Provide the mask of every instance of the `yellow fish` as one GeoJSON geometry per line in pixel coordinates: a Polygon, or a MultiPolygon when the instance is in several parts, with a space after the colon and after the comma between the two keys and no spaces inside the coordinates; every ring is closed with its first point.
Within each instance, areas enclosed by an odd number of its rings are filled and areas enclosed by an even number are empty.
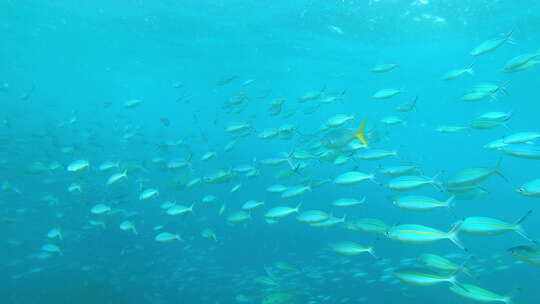
{"type": "Polygon", "coordinates": [[[354,134],[356,138],[357,138],[367,147],[368,147],[368,143],[364,135],[365,129],[366,124],[367,120],[364,120],[361,124],[358,129],[354,134]]]}

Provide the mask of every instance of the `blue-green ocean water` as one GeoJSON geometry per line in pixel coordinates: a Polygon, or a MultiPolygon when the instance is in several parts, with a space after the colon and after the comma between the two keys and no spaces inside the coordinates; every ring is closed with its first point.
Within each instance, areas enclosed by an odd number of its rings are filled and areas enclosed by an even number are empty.
{"type": "MultiPolygon", "coordinates": [[[[486,143],[520,131],[540,131],[540,68],[510,73],[500,71],[512,57],[540,50],[540,4],[536,1],[365,0],[277,1],[262,0],[50,1],[4,0],[0,2],[0,101],[2,105],[0,132],[0,235],[0,302],[7,303],[264,303],[272,293],[293,294],[294,300],[272,303],[464,303],[469,302],[448,290],[448,282],[426,287],[410,286],[394,278],[393,271],[414,265],[417,257],[425,252],[448,256],[458,264],[468,259],[475,272],[474,278],[460,273],[457,279],[506,296],[515,290],[514,303],[540,303],[540,267],[518,261],[507,252],[510,247],[532,244],[515,232],[494,236],[459,235],[468,250],[464,252],[447,240],[425,245],[403,244],[378,235],[348,230],[346,223],[327,229],[311,227],[291,215],[275,223],[266,223],[264,213],[272,207],[302,205],[300,211],[317,209],[350,222],[360,218],[379,218],[389,225],[422,224],[448,232],[453,223],[469,216],[487,216],[512,223],[533,209],[523,228],[533,239],[540,238],[539,200],[515,192],[522,184],[540,177],[540,160],[519,158],[484,148],[486,143]],[[438,181],[447,181],[463,168],[492,167],[499,161],[506,181],[496,174],[480,185],[484,194],[473,199],[457,200],[454,208],[420,213],[395,207],[387,197],[397,194],[385,187],[389,179],[378,168],[414,162],[426,177],[441,173],[438,181]],[[317,146],[328,132],[320,128],[334,114],[355,115],[344,127],[355,130],[363,119],[378,135],[369,146],[397,152],[399,156],[373,162],[351,158],[344,166],[333,165],[333,157],[322,157],[317,146]],[[434,131],[440,124],[465,125],[480,114],[491,111],[512,112],[512,118],[497,128],[445,134],[434,131]],[[502,93],[477,102],[463,102],[460,97],[475,85],[487,82],[506,86],[502,93]],[[379,260],[369,255],[341,256],[328,246],[343,240],[373,246],[379,260]],[[336,175],[353,170],[374,174],[377,181],[346,187],[332,183],[336,175]],[[481,56],[468,55],[473,48],[512,30],[514,41],[481,56]],[[273,184],[314,186],[312,190],[292,200],[264,190],[273,184]],[[249,200],[265,201],[246,223],[232,224],[226,218],[249,200]],[[306,166],[282,179],[275,174],[291,168],[287,162],[277,168],[263,165],[260,160],[279,157],[306,166]],[[215,184],[203,182],[188,188],[185,183],[220,170],[232,173],[231,181],[215,184]],[[288,124],[295,126],[292,138],[260,139],[259,132],[288,124]],[[193,207],[193,212],[175,218],[159,207],[166,200],[193,207]],[[342,209],[330,205],[338,198],[367,198],[364,206],[342,209]],[[466,67],[474,62],[474,72],[446,82],[440,79],[445,72],[466,67]],[[404,92],[390,99],[376,100],[371,95],[384,88],[400,89],[404,92]],[[183,241],[157,242],[153,238],[163,231],[181,235],[183,241]],[[84,172],[68,172],[68,164],[83,159],[91,164],[84,172]],[[395,106],[419,97],[415,111],[399,113],[395,106]],[[176,159],[190,160],[190,167],[178,170],[167,169],[167,162],[176,159]],[[372,73],[374,65],[398,62],[399,67],[387,73],[372,73]],[[141,189],[156,188],[160,194],[152,200],[138,200],[141,189]],[[127,171],[128,178],[108,187],[105,182],[114,173],[127,171]],[[405,121],[399,125],[384,125],[381,118],[395,114],[405,121]],[[113,209],[105,214],[91,214],[91,207],[102,202],[113,209]],[[230,133],[227,126],[249,123],[248,132],[230,133]],[[283,111],[271,116],[269,104],[282,99],[283,111]],[[254,178],[233,170],[241,165],[253,166],[254,178]],[[138,234],[118,228],[125,219],[135,224],[138,234]],[[321,97],[303,103],[298,101],[306,94],[323,90],[321,97]],[[292,151],[310,151],[309,160],[286,156],[292,151]],[[119,162],[119,167],[103,172],[98,167],[105,161],[119,162]],[[41,246],[54,243],[62,252],[46,253],[41,246]],[[200,235],[207,227],[215,233],[217,242],[200,235]],[[53,227],[61,230],[62,239],[46,236],[53,227]],[[286,271],[275,265],[281,261],[298,269],[286,271]],[[215,151],[216,157],[204,162],[201,158],[206,152],[215,151]],[[142,103],[130,109],[124,103],[138,98],[142,103]],[[338,101],[326,105],[321,99],[339,95],[338,101]],[[202,203],[205,195],[216,195],[216,202],[202,203]],[[81,191],[67,191],[72,183],[81,185],[81,191]],[[231,142],[236,143],[230,151],[223,149],[231,142]],[[330,181],[316,188],[315,181],[330,181]],[[240,184],[240,189],[232,194],[230,189],[240,184]]],[[[411,192],[446,199],[451,195],[428,186],[411,192]]]]}

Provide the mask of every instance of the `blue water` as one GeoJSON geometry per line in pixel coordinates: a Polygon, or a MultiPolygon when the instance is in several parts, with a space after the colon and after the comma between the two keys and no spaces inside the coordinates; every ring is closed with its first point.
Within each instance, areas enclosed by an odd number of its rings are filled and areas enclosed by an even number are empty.
{"type": "MultiPolygon", "coordinates": [[[[449,231],[454,221],[471,216],[492,217],[513,223],[530,209],[534,211],[523,227],[532,238],[540,238],[539,199],[525,197],[514,191],[523,184],[538,177],[538,160],[513,157],[483,148],[488,142],[521,131],[539,131],[540,74],[538,66],[515,73],[500,72],[508,59],[540,49],[540,4],[536,1],[363,0],[231,1],[125,1],[47,1],[5,0],[0,3],[0,104],[0,162],[2,190],[0,194],[0,272],[0,298],[2,303],[240,303],[264,303],[264,297],[279,292],[294,294],[295,303],[461,303],[467,301],[450,292],[446,283],[425,287],[410,286],[394,278],[391,271],[407,266],[422,253],[453,254],[457,264],[469,259],[476,270],[475,279],[459,274],[458,280],[504,295],[519,287],[514,303],[539,303],[540,267],[517,262],[506,250],[516,245],[531,245],[515,232],[494,236],[459,235],[469,252],[464,252],[447,240],[425,245],[404,244],[363,232],[350,231],[343,225],[326,229],[314,228],[289,216],[274,224],[265,223],[264,213],[272,207],[302,205],[301,210],[319,209],[351,221],[365,217],[379,218],[390,226],[415,223],[449,231]],[[506,180],[494,175],[481,185],[488,193],[476,199],[457,201],[454,209],[419,213],[394,207],[387,198],[395,193],[383,186],[390,179],[377,172],[380,167],[415,162],[427,177],[439,174],[442,183],[464,168],[493,167],[499,161],[506,180]],[[380,135],[371,147],[399,152],[399,157],[375,161],[352,160],[339,167],[326,158],[293,161],[307,166],[285,180],[275,176],[290,166],[267,167],[259,161],[312,147],[325,136],[320,126],[334,114],[355,115],[344,127],[355,130],[363,119],[380,135]],[[264,189],[273,184],[296,185],[333,178],[352,169],[375,174],[377,181],[344,188],[330,182],[289,201],[264,189]],[[434,131],[443,124],[464,125],[482,113],[501,110],[514,113],[504,127],[447,134],[434,131]],[[202,183],[187,189],[188,180],[242,165],[253,165],[261,174],[251,179],[238,172],[230,182],[219,184],[202,183]],[[506,93],[477,102],[463,102],[460,97],[473,86],[483,82],[506,84],[506,93]],[[329,245],[343,240],[374,246],[379,261],[367,254],[350,257],[333,252],[329,245]],[[265,206],[251,212],[251,221],[233,225],[225,219],[247,200],[264,200],[265,206]],[[513,40],[490,53],[474,57],[468,54],[474,47],[514,29],[513,40]],[[292,139],[259,139],[258,132],[290,123],[297,129],[292,139]],[[159,205],[168,200],[189,206],[195,203],[192,214],[170,217],[159,205]],[[344,94],[339,102],[321,105],[319,100],[299,102],[304,93],[322,91],[324,96],[344,94]],[[342,210],[330,204],[338,198],[367,196],[365,205],[342,210]],[[447,82],[440,79],[445,72],[466,67],[474,62],[474,73],[447,82]],[[383,88],[403,89],[402,93],[390,99],[376,100],[371,95],[383,88]],[[166,170],[166,161],[191,158],[192,167],[179,170],[166,170]],[[67,165],[79,159],[89,160],[91,168],[79,173],[67,172],[67,165]],[[243,137],[225,131],[228,126],[248,122],[253,128],[243,137]],[[183,241],[156,242],[153,237],[164,231],[182,235],[183,241]],[[128,169],[128,178],[112,186],[104,185],[109,175],[128,169]],[[419,96],[416,110],[400,114],[394,107],[419,96]],[[157,188],[160,196],[148,201],[139,201],[140,188],[157,188]],[[372,73],[371,68],[381,63],[399,63],[398,69],[385,73],[372,73]],[[403,125],[385,126],[379,121],[390,114],[406,120],[403,125]],[[113,208],[109,214],[94,215],[89,210],[100,202],[113,208]],[[281,115],[269,115],[269,103],[284,99],[281,115]],[[103,173],[97,168],[105,161],[119,162],[120,167],[103,173]],[[139,234],[118,229],[123,220],[132,220],[139,234]],[[40,248],[45,244],[56,244],[63,252],[48,254],[40,248]],[[217,241],[202,238],[201,232],[208,227],[216,233],[217,241]],[[264,285],[257,281],[258,276],[268,276],[280,286],[264,285]],[[46,237],[51,228],[60,228],[64,239],[46,237]],[[280,261],[300,270],[285,272],[274,266],[280,261]],[[239,96],[247,96],[243,106],[225,106],[239,96]],[[134,109],[125,108],[125,102],[138,98],[143,102],[134,109]],[[200,200],[209,193],[218,199],[207,205],[200,200]],[[216,151],[214,159],[202,162],[203,153],[216,151]],[[68,192],[71,183],[81,184],[82,192],[68,192]],[[236,138],[238,144],[229,152],[223,147],[236,138]],[[241,183],[239,191],[230,194],[231,187],[241,183]],[[217,213],[224,203],[227,209],[222,216],[217,213]],[[103,223],[104,227],[89,224],[91,220],[103,223]],[[216,84],[233,76],[231,83],[216,84]],[[160,156],[165,163],[152,162],[160,156]],[[49,166],[58,161],[60,169],[49,166]]],[[[427,187],[411,192],[446,199],[451,194],[427,187]]]]}

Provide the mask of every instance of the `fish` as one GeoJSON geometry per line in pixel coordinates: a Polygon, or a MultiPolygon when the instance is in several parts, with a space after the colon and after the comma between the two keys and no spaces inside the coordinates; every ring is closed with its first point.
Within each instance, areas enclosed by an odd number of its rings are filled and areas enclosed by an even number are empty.
{"type": "Polygon", "coordinates": [[[390,151],[378,149],[366,149],[362,151],[360,151],[355,155],[357,159],[366,160],[379,160],[394,156],[398,156],[396,151],[390,151]]]}
{"type": "Polygon", "coordinates": [[[463,222],[459,222],[454,225],[450,231],[446,233],[442,231],[422,225],[412,224],[397,225],[390,228],[387,233],[387,237],[395,241],[410,244],[429,244],[444,239],[448,239],[461,249],[467,251],[467,250],[460,242],[457,235],[461,228],[463,222]]]}
{"type": "Polygon", "coordinates": [[[447,273],[457,273],[460,269],[464,273],[472,277],[470,270],[466,266],[467,261],[461,265],[456,264],[445,258],[436,254],[424,253],[417,258],[418,262],[419,262],[425,266],[438,272],[447,273]]]}
{"type": "Polygon", "coordinates": [[[265,218],[274,219],[279,219],[287,216],[293,213],[298,213],[301,205],[301,203],[300,203],[294,208],[283,206],[276,207],[272,208],[265,213],[265,218]]]}
{"type": "Polygon", "coordinates": [[[136,235],[138,234],[136,229],[132,221],[126,220],[127,221],[123,221],[119,226],[119,228],[123,231],[131,231],[136,235]]]}
{"type": "Polygon", "coordinates": [[[187,214],[188,213],[193,212],[193,208],[195,204],[193,204],[189,207],[182,205],[174,205],[167,209],[167,214],[172,216],[176,216],[178,215],[182,216],[187,214]]]}
{"type": "Polygon", "coordinates": [[[393,197],[392,201],[394,205],[400,208],[409,210],[418,211],[428,211],[433,210],[439,208],[453,208],[452,202],[454,201],[455,196],[453,195],[445,201],[441,201],[427,196],[415,195],[408,195],[406,196],[399,196],[393,197]]]}
{"type": "Polygon", "coordinates": [[[347,229],[355,231],[361,231],[375,234],[386,235],[390,227],[381,220],[374,218],[363,218],[352,222],[348,224],[347,229]]]}
{"type": "Polygon", "coordinates": [[[296,218],[297,220],[301,222],[310,224],[315,223],[322,222],[328,220],[330,217],[330,215],[323,211],[317,210],[310,210],[300,213],[296,218]]]}
{"type": "Polygon", "coordinates": [[[440,175],[436,173],[436,175],[432,177],[422,176],[399,176],[392,179],[388,182],[387,187],[392,190],[401,191],[405,191],[417,189],[426,185],[431,185],[438,190],[442,189],[441,184],[435,179],[440,175]]]}
{"type": "Polygon", "coordinates": [[[114,174],[109,177],[106,183],[106,185],[111,185],[116,183],[124,179],[127,179],[127,170],[126,170],[123,172],[114,174]]]}
{"type": "Polygon", "coordinates": [[[360,200],[352,198],[345,198],[339,199],[333,202],[332,205],[336,207],[352,207],[364,204],[366,200],[366,197],[364,197],[360,200]]]}
{"type": "Polygon", "coordinates": [[[112,210],[110,206],[103,204],[96,204],[98,205],[94,205],[91,209],[91,213],[96,215],[108,213],[112,210]]]}
{"type": "Polygon", "coordinates": [[[138,99],[131,99],[133,100],[128,100],[124,103],[124,107],[129,109],[133,109],[139,106],[142,102],[142,100],[138,99]]]}
{"type": "Polygon", "coordinates": [[[540,145],[532,144],[506,144],[501,146],[498,150],[508,155],[520,158],[531,159],[540,159],[540,145]]]}
{"type": "Polygon", "coordinates": [[[533,246],[523,245],[520,246],[516,246],[509,249],[508,248],[508,252],[514,257],[519,260],[527,263],[533,265],[540,267],[540,247],[537,245],[533,246]]]}
{"type": "Polygon", "coordinates": [[[57,238],[61,240],[63,240],[63,237],[60,228],[54,228],[48,231],[50,232],[47,233],[47,237],[53,239],[57,238]]]}
{"type": "Polygon", "coordinates": [[[471,56],[477,56],[485,54],[491,52],[495,50],[501,46],[506,43],[510,43],[513,41],[511,40],[514,30],[511,30],[511,31],[501,37],[485,41],[473,49],[470,53],[471,56]]]}
{"type": "Polygon", "coordinates": [[[306,185],[299,185],[297,186],[289,187],[281,193],[281,198],[289,199],[291,198],[295,198],[303,194],[308,191],[311,191],[311,187],[310,185],[304,186],[306,185]]]}
{"type": "Polygon", "coordinates": [[[416,173],[420,173],[420,168],[416,165],[398,165],[400,166],[396,166],[384,167],[379,170],[383,174],[387,176],[393,176],[406,175],[416,173]]]}
{"type": "Polygon", "coordinates": [[[355,185],[361,183],[366,180],[370,180],[374,182],[375,182],[375,178],[374,174],[366,174],[361,172],[355,171],[349,171],[338,176],[334,179],[334,183],[338,185],[355,185]]]}
{"type": "Polygon", "coordinates": [[[441,125],[436,128],[435,131],[441,133],[455,133],[467,130],[470,128],[466,126],[448,125],[441,125]]]}
{"type": "Polygon", "coordinates": [[[170,242],[176,240],[182,241],[183,240],[180,236],[179,234],[175,234],[167,232],[162,232],[155,236],[154,240],[158,242],[164,242],[162,243],[170,242]]]}
{"type": "Polygon", "coordinates": [[[441,79],[444,80],[451,80],[456,79],[460,77],[465,74],[475,75],[473,69],[474,63],[472,63],[466,68],[453,70],[448,72],[443,75],[441,79]]]}
{"type": "Polygon", "coordinates": [[[403,92],[402,90],[398,89],[383,89],[378,91],[372,96],[372,97],[376,99],[388,99],[393,97],[403,92]]]}
{"type": "Polygon", "coordinates": [[[139,200],[148,200],[156,197],[159,195],[159,191],[158,190],[153,188],[148,188],[150,189],[146,189],[140,193],[139,198],[139,200]]]}
{"type": "Polygon", "coordinates": [[[391,71],[400,66],[396,63],[387,63],[385,64],[380,64],[375,66],[371,71],[377,73],[382,73],[391,71]]]}
{"type": "Polygon", "coordinates": [[[507,62],[501,71],[506,73],[513,72],[522,71],[534,66],[535,65],[540,63],[540,50],[536,52],[520,55],[513,58],[507,62]]]}
{"type": "Polygon", "coordinates": [[[465,218],[462,222],[461,228],[461,232],[468,234],[477,235],[497,235],[512,231],[514,231],[526,239],[534,243],[536,242],[527,235],[522,227],[523,222],[528,219],[533,210],[529,210],[526,214],[513,223],[508,223],[497,219],[486,217],[469,217],[465,218]]]}
{"type": "Polygon", "coordinates": [[[540,179],[536,179],[530,181],[526,183],[515,191],[525,196],[538,198],[539,196],[540,198],[540,179]]]}
{"type": "Polygon", "coordinates": [[[443,275],[434,272],[430,272],[426,270],[422,269],[401,269],[393,273],[396,278],[405,283],[418,286],[432,286],[441,283],[446,282],[451,284],[460,286],[461,284],[457,281],[456,277],[456,273],[443,275]]]}
{"type": "Polygon", "coordinates": [[[249,200],[243,204],[241,208],[246,211],[250,211],[255,209],[259,207],[264,205],[265,203],[261,201],[251,200],[249,200]]]}
{"type": "Polygon", "coordinates": [[[508,181],[502,172],[500,166],[501,160],[500,158],[496,165],[492,168],[488,168],[482,167],[465,169],[459,172],[452,178],[447,181],[446,184],[449,187],[459,187],[476,185],[481,183],[494,174],[496,174],[503,178],[504,180],[508,181]]]}
{"type": "Polygon", "coordinates": [[[229,215],[226,220],[230,223],[236,224],[241,223],[247,222],[247,221],[251,220],[251,218],[250,214],[245,212],[246,211],[236,211],[238,212],[234,212],[229,215]]]}
{"type": "Polygon", "coordinates": [[[539,138],[540,138],[540,132],[533,132],[529,131],[527,132],[520,132],[509,135],[503,138],[503,143],[506,144],[516,144],[527,143],[535,140],[539,138]]]}
{"type": "Polygon", "coordinates": [[[90,167],[90,162],[87,160],[76,160],[68,165],[67,167],[67,171],[72,172],[82,172],[86,170],[90,167]]]}
{"type": "Polygon", "coordinates": [[[364,253],[368,253],[373,256],[373,257],[378,258],[375,254],[373,247],[366,247],[354,242],[342,242],[340,243],[332,244],[331,247],[334,252],[344,255],[349,256],[354,256],[359,255],[364,253]]]}
{"type": "Polygon", "coordinates": [[[506,304],[512,303],[512,299],[513,293],[507,296],[503,296],[499,295],[475,285],[462,283],[464,284],[450,286],[450,290],[458,295],[470,300],[485,303],[498,302],[502,302],[506,304]]]}
{"type": "Polygon", "coordinates": [[[325,125],[331,128],[334,128],[339,127],[343,125],[349,121],[354,119],[354,115],[336,114],[328,119],[325,123],[325,125]]]}

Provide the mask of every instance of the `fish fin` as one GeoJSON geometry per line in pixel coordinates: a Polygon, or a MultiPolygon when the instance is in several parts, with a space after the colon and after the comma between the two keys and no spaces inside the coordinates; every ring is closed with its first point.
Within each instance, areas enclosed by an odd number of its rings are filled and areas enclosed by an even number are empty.
{"type": "Polygon", "coordinates": [[[369,146],[367,141],[365,138],[365,128],[367,120],[363,120],[358,129],[354,134],[357,139],[363,144],[367,147],[369,146]]]}

